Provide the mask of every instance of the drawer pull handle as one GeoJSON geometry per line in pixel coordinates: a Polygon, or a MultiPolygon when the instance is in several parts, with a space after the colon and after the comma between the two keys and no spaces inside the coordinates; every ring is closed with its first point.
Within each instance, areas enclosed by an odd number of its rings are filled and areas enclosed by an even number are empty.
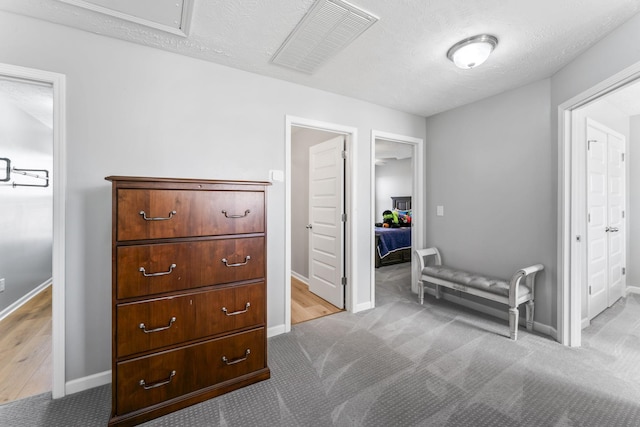
{"type": "Polygon", "coordinates": [[[139,215],[141,215],[145,221],[159,221],[168,220],[172,219],[173,216],[177,214],[178,213],[174,210],[170,212],[168,217],[147,217],[145,211],[143,210],[139,212],[139,215]]]}
{"type": "Polygon", "coordinates": [[[148,330],[147,331],[146,326],[143,322],[139,324],[139,329],[140,329],[146,334],[151,333],[158,332],[169,329],[173,324],[176,320],[176,317],[172,317],[169,322],[168,326],[155,328],[155,329],[148,330]]]}
{"type": "Polygon", "coordinates": [[[222,259],[222,261],[225,265],[227,267],[237,267],[246,265],[251,258],[250,256],[246,256],[244,262],[232,264],[228,264],[228,260],[225,258],[222,259]]]}
{"type": "Polygon", "coordinates": [[[229,313],[226,308],[227,307],[222,307],[222,312],[224,312],[226,316],[232,316],[245,313],[247,312],[250,306],[250,302],[247,302],[245,305],[245,309],[229,313]]]}
{"type": "Polygon", "coordinates": [[[153,277],[167,275],[172,273],[173,269],[177,267],[176,264],[171,264],[169,268],[169,271],[165,272],[151,273],[146,273],[145,268],[140,266],[139,270],[143,275],[145,277],[153,277]]]}
{"type": "Polygon", "coordinates": [[[168,379],[159,381],[158,382],[147,385],[144,379],[143,379],[139,381],[139,385],[143,387],[145,390],[149,390],[155,388],[165,385],[169,384],[172,380],[175,375],[176,375],[176,370],[172,370],[168,379]]]}
{"type": "Polygon", "coordinates": [[[222,356],[222,361],[227,365],[231,365],[239,363],[243,361],[247,360],[248,356],[250,353],[250,349],[246,349],[244,356],[233,360],[229,360],[225,357],[227,356],[222,356]]]}
{"type": "Polygon", "coordinates": [[[220,211],[223,213],[226,218],[242,218],[247,216],[250,212],[250,210],[248,209],[246,210],[245,210],[244,214],[239,215],[239,214],[232,215],[228,215],[227,211],[225,210],[220,211]]]}

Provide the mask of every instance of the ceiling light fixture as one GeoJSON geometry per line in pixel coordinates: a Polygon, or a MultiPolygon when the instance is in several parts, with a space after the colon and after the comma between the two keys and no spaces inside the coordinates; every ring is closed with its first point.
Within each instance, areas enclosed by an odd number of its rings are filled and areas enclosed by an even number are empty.
{"type": "Polygon", "coordinates": [[[462,40],[452,46],[447,53],[447,57],[458,67],[464,69],[470,69],[478,66],[485,62],[498,43],[498,40],[495,36],[484,34],[479,35],[462,40]]]}

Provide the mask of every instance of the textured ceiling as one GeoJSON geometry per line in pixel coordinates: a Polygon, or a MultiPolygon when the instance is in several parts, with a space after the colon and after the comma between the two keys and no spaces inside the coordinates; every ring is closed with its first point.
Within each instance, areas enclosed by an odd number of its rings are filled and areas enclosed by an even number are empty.
{"type": "Polygon", "coordinates": [[[312,0],[193,0],[192,22],[186,38],[124,21],[54,0],[0,0],[0,9],[22,14],[141,44],[166,50],[352,97],[423,116],[427,116],[480,99],[550,76],[578,55],[640,10],[640,2],[636,0],[550,0],[525,1],[505,0],[351,0],[354,4],[380,17],[380,21],[313,75],[306,75],[277,66],[268,61],[312,4],[312,0]],[[494,53],[483,66],[470,70],[458,70],[445,56],[449,47],[461,39],[484,32],[498,36],[499,44],[494,53]]]}

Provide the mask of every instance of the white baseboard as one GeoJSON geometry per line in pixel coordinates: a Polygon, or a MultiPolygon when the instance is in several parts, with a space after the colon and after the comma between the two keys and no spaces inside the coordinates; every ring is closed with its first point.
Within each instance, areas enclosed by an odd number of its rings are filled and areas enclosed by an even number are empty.
{"type": "Polygon", "coordinates": [[[590,321],[588,317],[587,318],[583,318],[581,321],[581,329],[584,329],[590,326],[590,321]]]}
{"type": "Polygon", "coordinates": [[[632,286],[627,286],[626,289],[626,296],[630,294],[640,294],[640,287],[632,286]]]}
{"type": "Polygon", "coordinates": [[[358,304],[356,304],[353,312],[356,313],[374,308],[374,306],[372,302],[370,301],[367,302],[358,304]]]}
{"type": "MultiPolygon", "coordinates": [[[[508,322],[508,310],[502,310],[492,307],[446,292],[442,292],[442,298],[446,300],[489,315],[499,318],[508,322]]],[[[550,336],[556,340],[557,340],[557,330],[548,325],[537,322],[534,321],[533,330],[542,334],[550,336]]],[[[435,291],[429,288],[425,287],[425,292],[435,297],[435,291]]],[[[519,321],[519,326],[526,326],[526,319],[520,318],[519,321]]]]}
{"type": "Polygon", "coordinates": [[[285,325],[283,324],[282,324],[270,327],[267,328],[267,338],[268,338],[282,334],[286,332],[285,325]]]}
{"type": "Polygon", "coordinates": [[[303,276],[298,273],[297,273],[292,270],[291,272],[291,276],[295,278],[301,282],[307,285],[309,285],[309,280],[308,278],[303,276]]]}
{"type": "Polygon", "coordinates": [[[66,382],[65,387],[65,394],[67,395],[76,393],[80,392],[96,387],[111,383],[112,379],[112,374],[111,370],[91,375],[66,382]]]}
{"type": "Polygon", "coordinates": [[[0,321],[8,316],[42,291],[52,284],[52,278],[50,278],[26,294],[16,301],[0,312],[0,321]]]}

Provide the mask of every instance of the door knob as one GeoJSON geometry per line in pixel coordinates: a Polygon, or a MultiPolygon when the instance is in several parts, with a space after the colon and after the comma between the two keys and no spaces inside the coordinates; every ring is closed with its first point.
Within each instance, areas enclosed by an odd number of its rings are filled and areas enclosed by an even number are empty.
{"type": "Polygon", "coordinates": [[[620,230],[616,227],[606,227],[605,232],[617,232],[620,230]]]}
{"type": "Polygon", "coordinates": [[[305,228],[310,229],[312,229],[312,225],[311,224],[307,224],[305,228]]]}

